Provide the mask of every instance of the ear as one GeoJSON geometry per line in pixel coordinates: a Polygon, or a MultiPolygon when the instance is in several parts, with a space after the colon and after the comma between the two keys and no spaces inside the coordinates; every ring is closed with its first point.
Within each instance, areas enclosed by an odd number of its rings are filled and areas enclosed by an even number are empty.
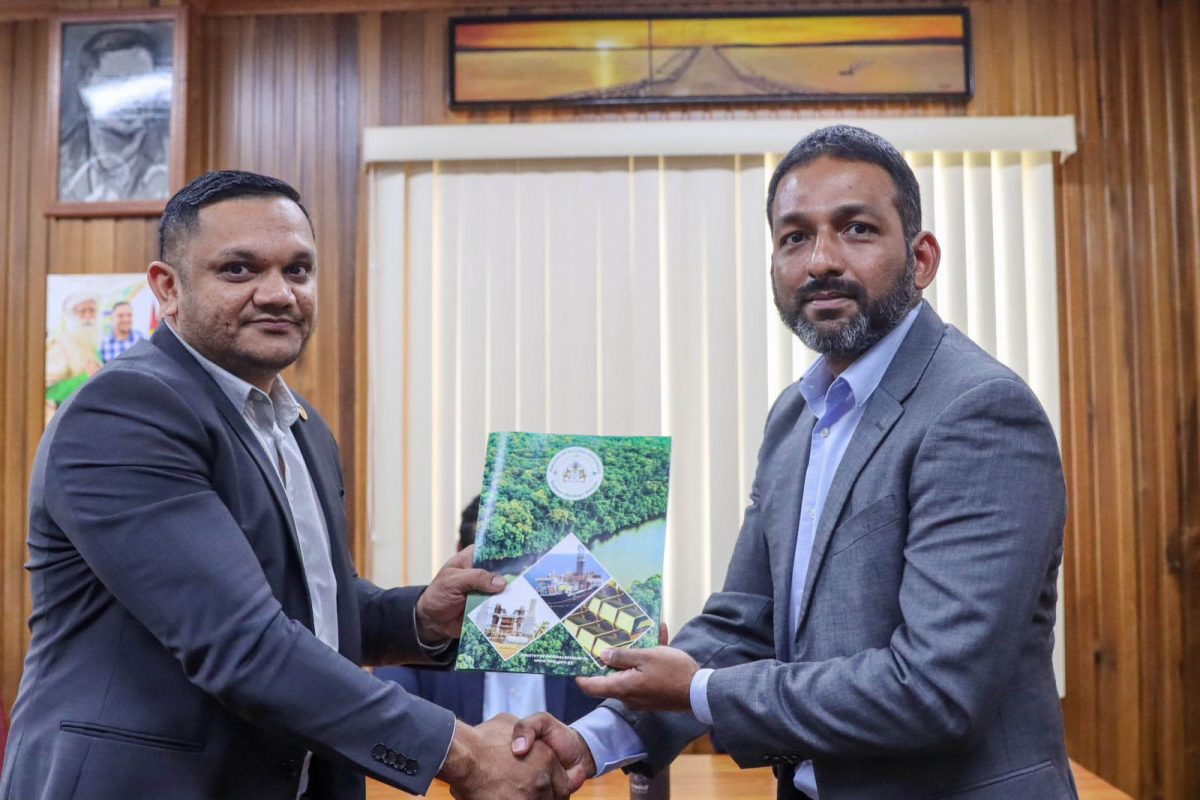
{"type": "Polygon", "coordinates": [[[159,304],[161,313],[164,318],[174,318],[177,314],[179,302],[180,278],[175,267],[162,261],[154,261],[149,266],[147,276],[149,285],[159,304]]]}
{"type": "Polygon", "coordinates": [[[923,290],[931,284],[937,273],[940,262],[941,248],[933,234],[928,231],[921,231],[913,240],[912,245],[915,261],[915,269],[914,282],[917,290],[923,290]]]}

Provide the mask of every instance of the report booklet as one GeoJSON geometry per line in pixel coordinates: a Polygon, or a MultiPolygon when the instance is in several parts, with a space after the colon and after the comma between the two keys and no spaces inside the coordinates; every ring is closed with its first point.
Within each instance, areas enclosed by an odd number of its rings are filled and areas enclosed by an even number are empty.
{"type": "Polygon", "coordinates": [[[509,585],[496,595],[472,594],[468,599],[455,669],[537,673],[568,676],[607,673],[598,656],[607,648],[657,646],[662,602],[662,578],[671,446],[670,437],[627,437],[498,432],[488,437],[473,565],[504,575],[509,585]]]}

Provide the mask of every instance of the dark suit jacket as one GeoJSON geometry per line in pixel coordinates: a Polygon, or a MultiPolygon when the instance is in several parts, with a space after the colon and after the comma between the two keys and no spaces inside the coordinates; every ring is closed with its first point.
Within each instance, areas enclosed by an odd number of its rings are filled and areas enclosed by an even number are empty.
{"type": "Polygon", "coordinates": [[[32,639],[18,694],[0,788],[2,798],[275,798],[293,800],[304,752],[314,751],[309,791],[322,799],[362,797],[365,773],[411,792],[424,792],[441,763],[453,732],[453,715],[359,669],[359,662],[424,661],[414,627],[414,606],[421,587],[385,591],[356,576],[348,551],[339,458],[333,436],[311,406],[293,428],[325,514],[336,578],[340,655],[313,637],[310,603],[290,511],[274,470],[239,412],[166,326],[102,369],[57,413],[44,435],[36,457],[30,494],[29,563],[33,598],[32,639]]]}
{"type": "MultiPolygon", "coordinates": [[[[768,416],[749,505],[723,588],[671,643],[715,670],[707,687],[715,734],[742,767],[773,766],[779,775],[779,797],[798,798],[792,780],[796,764],[812,759],[821,800],[880,800],[952,797],[956,800],[1062,799],[1075,797],[1052,666],[1056,589],[1065,514],[1065,485],[1055,436],[1035,396],[1019,378],[924,306],[870,400],[834,475],[816,531],[796,630],[788,630],[793,558],[814,417],[795,384],[784,391],[768,416]]],[[[650,755],[640,769],[658,770],[703,729],[691,714],[638,714],[614,703],[640,735],[650,755]]]]}
{"type": "MultiPolygon", "coordinates": [[[[485,678],[483,672],[459,672],[401,667],[386,667],[374,671],[377,677],[399,683],[411,694],[419,696],[453,712],[457,718],[471,725],[479,725],[483,720],[485,678]]],[[[568,725],[592,710],[599,704],[599,700],[584,695],[576,686],[573,678],[545,676],[546,705],[548,713],[568,725]]]]}

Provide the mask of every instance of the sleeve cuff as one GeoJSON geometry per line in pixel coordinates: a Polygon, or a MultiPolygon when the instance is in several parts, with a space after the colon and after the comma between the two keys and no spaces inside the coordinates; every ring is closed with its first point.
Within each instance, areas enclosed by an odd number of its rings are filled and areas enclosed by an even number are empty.
{"type": "Polygon", "coordinates": [[[697,671],[692,678],[689,691],[689,696],[692,713],[698,721],[707,726],[712,726],[713,720],[707,694],[708,682],[714,670],[710,668],[704,668],[697,671]]]}
{"type": "Polygon", "coordinates": [[[596,777],[646,757],[647,752],[638,734],[625,720],[609,708],[599,707],[571,725],[583,738],[591,753],[596,766],[596,777]]]}
{"type": "Polygon", "coordinates": [[[413,618],[413,629],[416,641],[427,657],[435,660],[444,655],[454,642],[454,639],[448,639],[433,645],[428,644],[422,640],[420,635],[416,609],[416,604],[414,603],[412,612],[413,618]]]}
{"type": "Polygon", "coordinates": [[[441,774],[449,755],[451,749],[453,745],[453,740],[457,733],[457,719],[455,723],[452,727],[450,738],[446,745],[445,751],[434,774],[436,776],[441,774]]]}

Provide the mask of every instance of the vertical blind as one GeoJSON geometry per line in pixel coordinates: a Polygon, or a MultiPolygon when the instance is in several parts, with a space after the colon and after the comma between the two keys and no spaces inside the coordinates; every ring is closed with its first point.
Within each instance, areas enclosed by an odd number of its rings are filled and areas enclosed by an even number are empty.
{"type": "MultiPolygon", "coordinates": [[[[521,430],[584,434],[671,435],[674,443],[664,586],[664,617],[673,629],[698,612],[708,594],[721,586],[747,499],[766,413],[778,392],[801,375],[815,357],[780,323],[771,297],[764,197],[778,154],[750,154],[380,162],[371,170],[369,521],[375,579],[386,585],[427,581],[454,549],[459,509],[480,490],[487,432],[521,430]]],[[[1050,150],[906,151],[921,186],[925,227],[935,232],[944,249],[939,275],[925,296],[938,312],[1030,382],[1058,433],[1060,416],[1053,154],[1050,150]]],[[[1062,677],[1061,646],[1055,670],[1062,677]]]]}

